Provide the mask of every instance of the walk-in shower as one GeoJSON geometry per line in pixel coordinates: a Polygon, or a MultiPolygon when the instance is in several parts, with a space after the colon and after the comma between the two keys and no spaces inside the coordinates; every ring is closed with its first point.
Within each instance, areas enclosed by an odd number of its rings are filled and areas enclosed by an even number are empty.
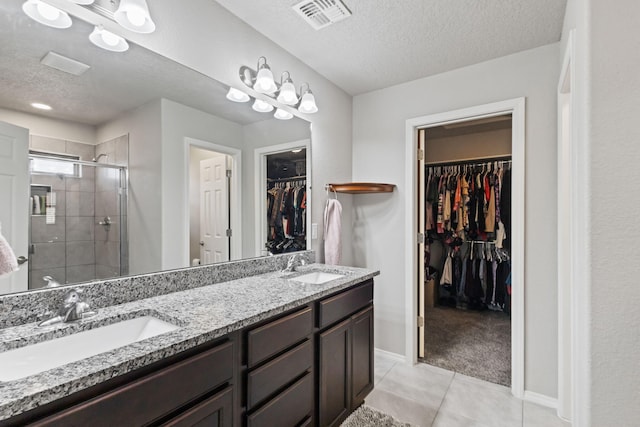
{"type": "MultiPolygon", "coordinates": [[[[80,160],[80,156],[56,154],[30,151],[30,234],[29,290],[52,284],[74,283],[119,276],[128,274],[127,216],[127,167],[84,160],[80,160]]],[[[102,154],[93,158],[101,159],[102,154]]]]}

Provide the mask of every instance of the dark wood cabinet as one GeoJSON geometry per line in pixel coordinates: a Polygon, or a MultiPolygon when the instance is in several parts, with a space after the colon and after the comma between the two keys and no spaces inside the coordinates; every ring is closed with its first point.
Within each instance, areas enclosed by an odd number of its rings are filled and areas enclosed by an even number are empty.
{"type": "Polygon", "coordinates": [[[0,426],[151,426],[262,427],[337,426],[362,403],[373,387],[373,281],[369,280],[291,310],[123,375],[111,379],[1,422],[0,426]]]}
{"type": "Polygon", "coordinates": [[[350,413],[363,403],[365,398],[373,388],[374,382],[372,281],[358,287],[319,302],[320,312],[318,325],[323,325],[323,319],[345,318],[341,321],[318,333],[318,420],[320,426],[339,426],[350,413]]]}

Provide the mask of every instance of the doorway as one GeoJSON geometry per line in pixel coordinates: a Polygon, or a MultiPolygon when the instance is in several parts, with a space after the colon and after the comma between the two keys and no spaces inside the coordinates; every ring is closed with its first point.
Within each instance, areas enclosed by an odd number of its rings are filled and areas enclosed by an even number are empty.
{"type": "Polygon", "coordinates": [[[231,157],[223,153],[195,146],[189,146],[189,257],[192,266],[209,264],[229,261],[231,254],[231,206],[230,202],[232,167],[231,157]]]}
{"type": "Polygon", "coordinates": [[[419,335],[416,326],[420,321],[418,314],[419,305],[418,284],[418,267],[420,248],[417,242],[419,220],[417,211],[420,187],[417,185],[420,166],[418,147],[418,135],[420,129],[510,114],[512,118],[512,141],[511,145],[512,167],[512,214],[511,257],[512,261],[511,278],[512,289],[511,298],[512,313],[511,318],[511,389],[514,397],[524,398],[524,261],[525,257],[524,249],[525,131],[525,98],[517,98],[509,100],[415,118],[406,121],[405,182],[406,196],[405,209],[406,214],[405,225],[405,271],[409,272],[410,279],[405,282],[405,344],[405,356],[408,363],[414,364],[418,362],[419,335]]]}
{"type": "Polygon", "coordinates": [[[260,214],[256,219],[256,255],[260,256],[304,250],[310,247],[311,233],[309,229],[311,225],[311,183],[310,140],[303,140],[255,149],[256,174],[255,191],[260,214]]]}
{"type": "Polygon", "coordinates": [[[419,234],[424,237],[419,245],[418,280],[418,308],[421,321],[418,330],[418,358],[422,362],[505,386],[511,386],[511,288],[510,284],[511,210],[511,151],[512,121],[511,114],[501,115],[418,129],[419,150],[424,154],[418,172],[418,202],[419,234]]]}

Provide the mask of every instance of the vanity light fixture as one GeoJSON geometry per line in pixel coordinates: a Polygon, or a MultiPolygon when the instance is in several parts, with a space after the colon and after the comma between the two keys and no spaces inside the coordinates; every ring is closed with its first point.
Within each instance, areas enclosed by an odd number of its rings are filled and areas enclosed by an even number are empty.
{"type": "Polygon", "coordinates": [[[267,102],[260,99],[255,99],[255,101],[252,106],[252,109],[258,112],[266,113],[267,112],[271,112],[274,108],[274,106],[267,102]]]}
{"type": "Polygon", "coordinates": [[[146,0],[120,0],[119,8],[115,11],[114,16],[115,21],[123,27],[133,32],[146,34],[155,31],[156,26],[151,18],[146,0]]]}
{"type": "Polygon", "coordinates": [[[278,108],[275,113],[274,116],[276,119],[283,120],[288,120],[292,118],[293,118],[293,114],[292,114],[285,110],[278,108]]]}
{"type": "MultiPolygon", "coordinates": [[[[245,66],[241,66],[239,72],[240,80],[248,87],[253,89],[257,92],[268,96],[278,103],[296,108],[301,113],[309,114],[317,112],[318,108],[313,94],[308,83],[305,83],[300,89],[301,96],[297,93],[289,72],[285,70],[282,74],[279,84],[274,81],[272,73],[265,57],[260,57],[258,60],[257,71],[245,66]]],[[[264,112],[272,111],[273,107],[268,110],[263,111],[258,109],[264,101],[260,103],[256,100],[253,106],[254,110],[264,112]]],[[[275,113],[282,119],[290,119],[286,115],[291,113],[284,111],[275,113]]],[[[234,102],[235,100],[231,98],[231,88],[226,97],[234,102]]]]}
{"type": "Polygon", "coordinates": [[[235,88],[231,87],[230,87],[228,92],[226,96],[227,99],[234,102],[239,102],[241,103],[248,102],[250,99],[249,95],[235,88]]]}
{"type": "Polygon", "coordinates": [[[124,38],[105,29],[100,25],[94,27],[94,31],[90,34],[89,39],[93,44],[103,49],[116,52],[123,52],[128,50],[129,46],[127,42],[124,38]]]}
{"type": "Polygon", "coordinates": [[[271,95],[278,89],[275,82],[270,68],[267,64],[265,56],[258,59],[258,69],[255,81],[253,87],[257,92],[271,95]],[[265,61],[260,65],[261,60],[265,61]]]}
{"type": "Polygon", "coordinates": [[[65,12],[40,0],[27,0],[22,6],[22,10],[31,18],[40,23],[52,27],[61,29],[68,28],[72,25],[72,21],[69,15],[65,12]]]}
{"type": "Polygon", "coordinates": [[[285,74],[287,75],[286,79],[281,78],[281,84],[279,93],[277,97],[277,101],[286,105],[294,105],[298,103],[298,97],[289,72],[286,71],[281,74],[283,78],[285,74]]]}
{"type": "Polygon", "coordinates": [[[307,87],[304,93],[301,86],[301,93],[303,93],[298,109],[302,113],[314,113],[318,111],[318,110],[313,93],[311,91],[308,83],[305,83],[307,87]]]}

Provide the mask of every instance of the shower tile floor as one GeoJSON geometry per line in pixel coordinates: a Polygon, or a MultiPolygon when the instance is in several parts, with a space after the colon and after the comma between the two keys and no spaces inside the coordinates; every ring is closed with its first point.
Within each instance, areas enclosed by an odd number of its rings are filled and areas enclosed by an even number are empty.
{"type": "Polygon", "coordinates": [[[387,355],[376,352],[375,361],[375,388],[364,401],[368,406],[388,414],[400,421],[408,423],[416,427],[456,427],[460,426],[489,427],[566,427],[571,425],[556,416],[555,410],[520,400],[512,396],[510,389],[506,387],[422,363],[415,366],[409,366],[387,355]]]}

